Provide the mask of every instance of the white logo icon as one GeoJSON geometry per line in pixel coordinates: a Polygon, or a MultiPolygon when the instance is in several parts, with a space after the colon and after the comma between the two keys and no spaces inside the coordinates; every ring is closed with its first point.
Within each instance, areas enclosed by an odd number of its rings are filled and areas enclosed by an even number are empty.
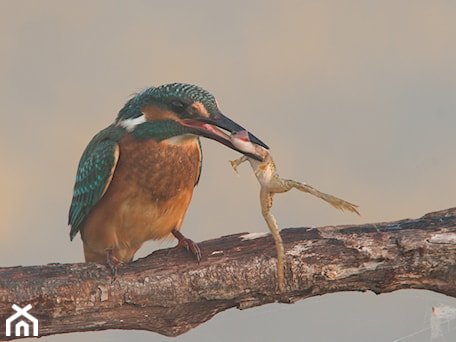
{"type": "MultiPolygon", "coordinates": [[[[16,320],[21,317],[25,318],[32,324],[33,328],[33,336],[38,336],[38,320],[29,313],[27,312],[33,307],[29,304],[23,308],[20,307],[13,303],[12,308],[17,312],[9,317],[6,321],[6,336],[11,336],[11,329],[12,323],[16,320]]],[[[18,337],[23,336],[30,336],[30,324],[22,318],[20,321],[16,322],[15,327],[15,332],[14,336],[18,337]],[[23,334],[20,334],[22,330],[23,334]]]]}

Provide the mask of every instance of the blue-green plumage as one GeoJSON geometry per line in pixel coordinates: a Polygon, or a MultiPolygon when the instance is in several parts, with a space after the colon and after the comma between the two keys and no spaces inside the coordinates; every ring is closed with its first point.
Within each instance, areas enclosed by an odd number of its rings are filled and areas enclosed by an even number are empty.
{"type": "Polygon", "coordinates": [[[179,101],[187,105],[197,102],[201,102],[209,113],[216,114],[219,112],[215,98],[211,93],[200,87],[194,85],[178,83],[173,83],[171,84],[167,84],[157,87],[151,87],[139,93],[127,102],[120,112],[116,120],[117,122],[123,119],[138,117],[142,115],[141,108],[147,105],[155,105],[165,110],[173,110],[173,101],[179,101]]]}
{"type": "MultiPolygon", "coordinates": [[[[179,231],[194,188],[199,179],[202,159],[199,135],[218,141],[235,150],[227,135],[217,127],[233,132],[244,129],[221,113],[213,96],[205,90],[193,85],[174,83],[145,90],[129,100],[119,113],[114,123],[97,134],[85,149],[78,166],[72,201],[69,213],[70,235],[71,239],[81,231],[86,261],[104,261],[108,250],[109,260],[129,261],[145,240],[167,237],[171,232],[185,246],[199,256],[197,245],[182,236],[179,231]]],[[[251,134],[251,140],[265,147],[261,141],[251,134]]],[[[259,156],[249,155],[255,159],[259,156]]]]}
{"type": "Polygon", "coordinates": [[[72,240],[79,230],[85,218],[89,213],[91,209],[98,201],[102,196],[112,176],[114,166],[117,161],[116,152],[118,148],[118,142],[124,133],[122,128],[112,125],[97,134],[91,141],[84,152],[78,166],[72,201],[69,213],[69,225],[71,226],[70,237],[72,240]]]}

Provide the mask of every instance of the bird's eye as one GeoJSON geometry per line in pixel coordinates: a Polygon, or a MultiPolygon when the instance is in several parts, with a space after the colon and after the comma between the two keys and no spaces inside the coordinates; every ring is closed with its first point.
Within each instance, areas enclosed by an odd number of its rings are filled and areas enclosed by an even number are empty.
{"type": "Polygon", "coordinates": [[[171,106],[173,110],[174,111],[178,113],[179,113],[183,112],[186,106],[185,105],[183,102],[176,100],[175,100],[171,102],[171,106]]]}

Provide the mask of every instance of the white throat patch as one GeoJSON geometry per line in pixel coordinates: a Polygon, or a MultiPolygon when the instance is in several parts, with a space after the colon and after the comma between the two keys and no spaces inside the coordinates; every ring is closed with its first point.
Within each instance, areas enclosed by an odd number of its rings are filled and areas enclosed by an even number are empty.
{"type": "Polygon", "coordinates": [[[137,126],[147,121],[145,116],[144,114],[140,116],[135,118],[133,118],[125,119],[119,122],[119,125],[124,128],[129,132],[132,132],[135,128],[137,126]]]}

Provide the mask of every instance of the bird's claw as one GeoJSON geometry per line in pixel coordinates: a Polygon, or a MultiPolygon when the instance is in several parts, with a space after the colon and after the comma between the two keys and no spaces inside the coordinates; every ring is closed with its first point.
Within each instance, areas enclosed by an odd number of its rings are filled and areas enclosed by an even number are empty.
{"type": "Polygon", "coordinates": [[[112,249],[110,248],[108,249],[106,249],[107,263],[107,265],[110,270],[114,280],[117,276],[117,270],[119,266],[123,265],[123,262],[116,257],[112,254],[112,249]]]}
{"type": "Polygon", "coordinates": [[[184,237],[178,230],[174,229],[171,233],[178,239],[178,243],[176,247],[182,247],[186,249],[188,251],[193,254],[193,255],[196,259],[198,263],[200,263],[202,256],[201,250],[200,249],[197,243],[196,243],[190,239],[184,237]]]}

